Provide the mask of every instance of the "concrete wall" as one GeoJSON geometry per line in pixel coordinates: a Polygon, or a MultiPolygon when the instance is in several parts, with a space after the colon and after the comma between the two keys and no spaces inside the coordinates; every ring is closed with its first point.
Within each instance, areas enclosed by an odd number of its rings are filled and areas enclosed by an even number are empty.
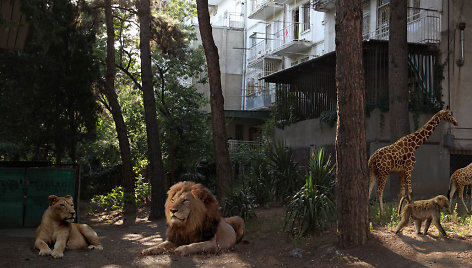
{"type": "MultiPolygon", "coordinates": [[[[244,48],[243,50],[244,31],[241,29],[222,27],[213,27],[213,37],[218,50],[221,75],[222,92],[224,99],[224,110],[241,110],[242,83],[243,67],[243,58],[244,48]]],[[[208,100],[210,99],[210,93],[209,84],[198,84],[197,88],[199,92],[203,93],[208,100]]],[[[197,46],[201,44],[200,34],[197,26],[196,28],[198,40],[192,45],[197,46]]],[[[204,107],[205,111],[210,112],[210,106],[209,104],[204,107]]]]}
{"type": "Polygon", "coordinates": [[[459,124],[458,128],[452,128],[451,132],[455,137],[453,149],[457,150],[466,151],[472,155],[472,118],[471,114],[472,110],[471,106],[472,100],[472,48],[472,9],[471,1],[466,0],[443,0],[442,33],[441,52],[442,57],[441,62],[445,63],[444,73],[445,77],[442,84],[443,90],[443,98],[447,104],[449,104],[459,124]],[[465,27],[464,31],[465,37],[464,43],[465,51],[464,61],[462,65],[457,63],[461,56],[460,35],[459,23],[465,23],[465,27]],[[450,10],[446,10],[449,4],[450,10]],[[449,55],[449,61],[447,61],[447,55],[449,55]]]}
{"type": "MultiPolygon", "coordinates": [[[[449,127],[448,123],[441,122],[431,137],[417,150],[415,154],[417,161],[415,168],[412,174],[412,180],[413,198],[416,199],[433,196],[439,194],[446,194],[448,190],[450,158],[449,149],[443,146],[443,137],[449,127]]],[[[315,148],[323,146],[333,147],[335,143],[336,127],[331,127],[317,118],[303,121],[293,124],[282,129],[276,129],[275,134],[276,140],[284,140],[287,146],[296,150],[300,150],[304,148],[315,148]]],[[[391,144],[390,139],[389,117],[387,113],[381,113],[377,108],[366,119],[366,135],[368,150],[368,157],[374,153],[377,149],[391,144]]],[[[415,126],[415,121],[412,114],[410,120],[411,132],[413,132],[429,120],[433,114],[421,114],[415,126]]],[[[390,190],[390,183],[387,183],[384,193],[384,198],[387,199],[391,198],[390,190]]]]}

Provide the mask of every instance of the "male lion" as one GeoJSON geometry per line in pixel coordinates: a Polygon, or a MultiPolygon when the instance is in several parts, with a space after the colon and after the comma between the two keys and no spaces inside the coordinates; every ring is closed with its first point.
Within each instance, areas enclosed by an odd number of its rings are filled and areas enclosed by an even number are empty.
{"type": "Polygon", "coordinates": [[[53,195],[48,196],[49,206],[44,212],[40,226],[37,229],[35,235],[36,237],[34,247],[40,250],[39,253],[40,256],[51,255],[55,258],[62,258],[64,249],[78,249],[85,248],[102,250],[103,248],[99,241],[97,234],[90,226],[83,224],[72,223],[75,218],[75,213],[72,196],[68,195],[64,197],[60,197],[53,195]],[[54,249],[52,251],[48,245],[54,245],[54,249]]]}
{"type": "Polygon", "coordinates": [[[202,185],[189,181],[184,181],[173,185],[168,192],[168,197],[165,204],[165,209],[166,221],[168,226],[166,235],[167,240],[157,245],[142,251],[142,255],[147,255],[160,254],[168,252],[172,252],[177,255],[188,255],[196,253],[215,253],[221,250],[230,249],[237,243],[241,241],[245,231],[245,225],[243,219],[237,216],[226,218],[221,218],[218,202],[210,190],[202,185]]]}

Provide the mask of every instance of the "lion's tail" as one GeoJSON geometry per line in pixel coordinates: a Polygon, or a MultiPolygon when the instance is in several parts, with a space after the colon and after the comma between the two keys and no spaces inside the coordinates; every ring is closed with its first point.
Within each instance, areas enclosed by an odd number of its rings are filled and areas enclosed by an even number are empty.
{"type": "Polygon", "coordinates": [[[401,210],[403,206],[403,202],[405,202],[406,201],[409,205],[410,201],[409,198],[405,196],[401,196],[403,197],[400,199],[398,210],[398,215],[401,215],[402,210],[401,212],[401,210]]]}
{"type": "Polygon", "coordinates": [[[245,233],[245,225],[244,221],[241,217],[237,216],[235,216],[231,217],[225,218],[225,221],[232,226],[236,233],[236,243],[239,243],[242,239],[245,233]]]}

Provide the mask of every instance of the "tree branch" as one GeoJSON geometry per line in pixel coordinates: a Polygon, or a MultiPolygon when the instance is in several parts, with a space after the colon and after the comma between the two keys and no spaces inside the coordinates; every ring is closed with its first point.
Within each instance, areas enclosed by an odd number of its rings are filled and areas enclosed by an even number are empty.
{"type": "Polygon", "coordinates": [[[142,90],[142,86],[137,80],[134,76],[134,75],[129,72],[128,69],[123,68],[121,65],[116,64],[116,67],[119,69],[129,77],[140,90],[142,90]]]}

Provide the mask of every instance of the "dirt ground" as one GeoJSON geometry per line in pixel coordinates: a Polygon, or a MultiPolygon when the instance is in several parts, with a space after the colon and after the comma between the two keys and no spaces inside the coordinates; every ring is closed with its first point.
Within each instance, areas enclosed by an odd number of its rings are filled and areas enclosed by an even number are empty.
{"type": "Polygon", "coordinates": [[[97,232],[104,247],[104,251],[75,250],[65,251],[63,259],[54,259],[50,257],[40,257],[37,250],[33,249],[34,237],[34,228],[14,229],[0,229],[0,267],[472,267],[472,230],[465,227],[458,229],[453,226],[445,226],[450,238],[439,238],[436,227],[430,227],[430,235],[415,235],[412,224],[404,229],[402,235],[396,235],[390,228],[376,227],[371,231],[372,236],[365,246],[346,250],[336,249],[336,236],[333,229],[315,238],[296,240],[290,239],[282,230],[283,209],[279,208],[257,210],[257,218],[247,223],[247,233],[243,242],[237,245],[233,251],[210,255],[199,255],[188,257],[177,257],[173,255],[149,256],[140,256],[140,250],[160,242],[165,234],[165,224],[164,220],[148,221],[145,212],[140,213],[137,223],[131,226],[122,226],[117,215],[107,214],[81,217],[81,221],[90,224],[97,232]]]}

